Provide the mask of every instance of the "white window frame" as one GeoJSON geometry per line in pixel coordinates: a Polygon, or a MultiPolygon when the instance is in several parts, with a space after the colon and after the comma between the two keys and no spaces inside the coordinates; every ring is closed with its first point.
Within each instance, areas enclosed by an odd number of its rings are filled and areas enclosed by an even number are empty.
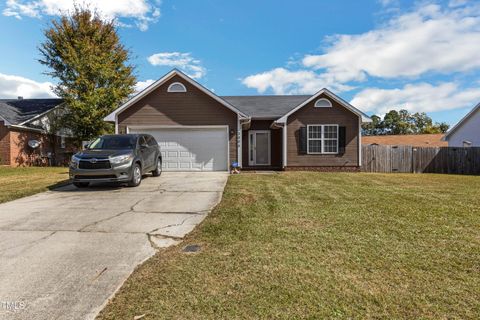
{"type": "Polygon", "coordinates": [[[327,108],[332,107],[332,105],[331,101],[325,98],[322,98],[318,99],[315,103],[314,107],[317,108],[327,108]],[[328,102],[328,106],[318,106],[319,102],[323,102],[324,101],[328,102]]]}
{"type": "Polygon", "coordinates": [[[167,92],[179,93],[180,92],[187,92],[187,90],[185,86],[181,83],[179,82],[175,82],[171,84],[170,84],[167,90],[167,92]],[[182,90],[178,90],[172,89],[174,88],[172,87],[176,85],[180,85],[182,88],[182,90]]]}
{"type": "Polygon", "coordinates": [[[338,154],[339,152],[339,125],[337,124],[310,124],[312,125],[307,125],[307,154],[338,154]],[[337,134],[337,138],[336,139],[330,138],[325,138],[324,135],[324,127],[329,127],[327,126],[332,126],[336,127],[337,134]],[[324,151],[325,145],[324,141],[325,142],[327,140],[335,140],[337,141],[336,145],[337,151],[335,152],[326,152],[324,151]],[[321,152],[310,152],[310,145],[309,140],[316,141],[314,140],[319,140],[322,142],[321,145],[321,152]],[[309,131],[310,131],[310,127],[321,127],[321,134],[320,138],[310,138],[309,131]]]}

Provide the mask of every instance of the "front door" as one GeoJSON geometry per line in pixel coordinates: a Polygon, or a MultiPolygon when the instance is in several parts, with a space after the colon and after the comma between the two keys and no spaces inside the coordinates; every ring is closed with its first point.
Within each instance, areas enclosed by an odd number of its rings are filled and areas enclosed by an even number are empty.
{"type": "Polygon", "coordinates": [[[270,130],[253,130],[249,132],[249,165],[270,165],[270,130]]]}

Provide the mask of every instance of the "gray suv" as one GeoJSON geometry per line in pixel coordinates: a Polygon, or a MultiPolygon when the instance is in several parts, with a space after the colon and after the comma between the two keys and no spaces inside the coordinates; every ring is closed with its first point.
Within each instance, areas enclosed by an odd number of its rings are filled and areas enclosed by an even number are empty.
{"type": "Polygon", "coordinates": [[[162,169],[162,159],[159,145],[151,135],[143,134],[125,134],[123,135],[107,135],[101,136],[88,145],[86,149],[72,156],[69,171],[70,178],[75,186],[81,188],[88,187],[91,182],[123,182],[128,184],[128,186],[135,187],[141,183],[143,173],[151,172],[153,176],[160,176],[162,169]]]}

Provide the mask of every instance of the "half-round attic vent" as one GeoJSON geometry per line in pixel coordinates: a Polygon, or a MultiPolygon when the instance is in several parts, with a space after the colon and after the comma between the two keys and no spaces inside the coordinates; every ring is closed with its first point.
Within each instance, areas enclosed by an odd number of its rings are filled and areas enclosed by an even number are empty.
{"type": "Polygon", "coordinates": [[[327,99],[323,98],[318,99],[315,103],[315,107],[332,107],[332,106],[331,102],[327,99]]]}
{"type": "Polygon", "coordinates": [[[178,82],[173,82],[175,83],[170,84],[167,91],[170,92],[187,92],[186,88],[182,83],[178,82]]]}

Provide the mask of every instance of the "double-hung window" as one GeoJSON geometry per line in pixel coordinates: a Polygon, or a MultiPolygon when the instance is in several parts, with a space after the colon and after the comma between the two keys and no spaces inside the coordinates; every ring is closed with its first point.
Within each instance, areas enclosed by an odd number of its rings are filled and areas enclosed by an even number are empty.
{"type": "Polygon", "coordinates": [[[334,154],[338,153],[338,125],[307,125],[307,154],[334,154]]]}

